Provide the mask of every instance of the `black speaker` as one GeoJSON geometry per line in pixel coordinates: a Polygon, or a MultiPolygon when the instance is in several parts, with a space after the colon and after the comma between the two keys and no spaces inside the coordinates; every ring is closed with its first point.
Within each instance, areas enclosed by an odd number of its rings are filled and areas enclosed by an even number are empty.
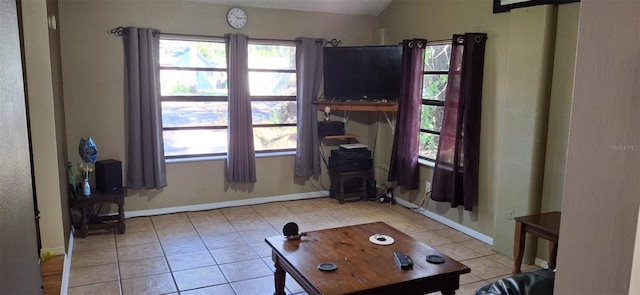
{"type": "Polygon", "coordinates": [[[330,157],[329,160],[329,166],[333,171],[340,172],[347,172],[362,171],[370,169],[373,165],[372,159],[361,159],[341,160],[337,160],[330,157]]]}
{"type": "Polygon", "coordinates": [[[366,159],[371,158],[372,153],[371,152],[371,151],[365,148],[366,149],[353,149],[349,150],[343,149],[337,149],[331,150],[331,157],[336,159],[337,160],[362,159],[366,159]]]}
{"type": "Polygon", "coordinates": [[[319,121],[317,125],[318,129],[318,135],[321,136],[327,136],[344,135],[345,133],[345,126],[344,122],[338,121],[319,121]]]}
{"type": "Polygon", "coordinates": [[[95,163],[96,179],[96,188],[98,192],[123,192],[122,177],[122,165],[120,161],[111,159],[106,160],[102,160],[95,163]]]}

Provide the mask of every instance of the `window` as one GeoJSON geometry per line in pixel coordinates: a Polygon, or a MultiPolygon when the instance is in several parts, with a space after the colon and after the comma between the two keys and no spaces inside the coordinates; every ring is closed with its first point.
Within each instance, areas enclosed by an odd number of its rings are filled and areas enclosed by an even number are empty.
{"type": "Polygon", "coordinates": [[[451,49],[451,43],[434,43],[428,45],[425,49],[422,97],[421,116],[419,140],[419,157],[422,159],[435,160],[437,153],[439,139],[443,116],[445,95],[448,77],[451,49]]]}
{"type": "Polygon", "coordinates": [[[256,152],[295,150],[297,141],[296,68],[296,51],[295,44],[259,44],[250,42],[248,46],[248,61],[254,138],[254,145],[256,152]]]}
{"type": "MultiPolygon", "coordinates": [[[[162,101],[162,114],[165,157],[170,158],[223,155],[227,152],[228,106],[227,69],[224,39],[213,38],[192,40],[161,37],[160,43],[160,82],[162,101]]],[[[256,152],[295,150],[297,133],[295,51],[293,41],[291,45],[273,44],[249,44],[248,53],[250,89],[252,101],[252,115],[254,130],[254,141],[256,152]]]]}

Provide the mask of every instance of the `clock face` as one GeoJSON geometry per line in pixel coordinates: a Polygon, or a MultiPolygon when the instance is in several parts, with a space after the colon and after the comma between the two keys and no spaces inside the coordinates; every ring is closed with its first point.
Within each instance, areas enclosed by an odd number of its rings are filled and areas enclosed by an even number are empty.
{"type": "Polygon", "coordinates": [[[231,8],[227,13],[227,21],[230,26],[235,29],[239,29],[244,27],[246,25],[247,21],[247,16],[244,10],[240,9],[242,8],[231,8]]]}

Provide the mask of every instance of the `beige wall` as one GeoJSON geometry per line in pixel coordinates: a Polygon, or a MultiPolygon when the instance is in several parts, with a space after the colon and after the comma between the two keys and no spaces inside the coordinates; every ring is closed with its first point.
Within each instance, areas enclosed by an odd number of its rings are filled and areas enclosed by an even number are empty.
{"type": "MultiPolygon", "coordinates": [[[[552,84],[549,103],[548,126],[544,164],[544,171],[540,212],[562,211],[562,197],[564,186],[564,175],[565,171],[571,107],[573,92],[573,84],[579,15],[579,3],[572,3],[564,5],[560,5],[557,10],[558,18],[556,34],[552,84]]],[[[543,239],[538,239],[537,256],[544,260],[548,260],[548,242],[543,239]]]]}
{"type": "MultiPolygon", "coordinates": [[[[455,33],[474,32],[484,32],[488,34],[485,57],[480,158],[480,199],[477,208],[470,212],[457,208],[451,209],[448,204],[429,202],[428,209],[433,212],[493,238],[502,244],[501,252],[512,256],[513,217],[539,210],[558,210],[562,195],[564,163],[563,156],[566,152],[566,141],[572,80],[572,62],[575,50],[578,3],[559,6],[557,14],[555,6],[540,6],[517,9],[510,12],[493,14],[492,10],[493,0],[441,0],[425,1],[395,0],[381,16],[380,26],[388,31],[390,43],[394,43],[406,38],[421,37],[431,40],[448,39],[455,33]],[[543,183],[548,184],[549,194],[545,196],[543,183]],[[553,163],[546,167],[545,153],[553,163]],[[546,129],[553,130],[548,136],[546,129]]],[[[424,182],[432,179],[432,168],[423,166],[421,170],[421,188],[419,192],[402,192],[401,197],[419,205],[424,195],[424,182]]]]}
{"type": "Polygon", "coordinates": [[[638,115],[640,111],[640,39],[640,1],[617,1],[583,0],[581,4],[573,101],[569,133],[569,138],[559,242],[558,265],[554,294],[637,294],[637,285],[630,289],[630,281],[638,282],[638,277],[631,277],[632,269],[637,270],[639,248],[635,247],[640,203],[640,120],[638,115]]]}
{"type": "MultiPolygon", "coordinates": [[[[249,19],[246,29],[238,31],[231,30],[226,23],[225,14],[229,6],[208,4],[188,1],[87,1],[61,0],[59,6],[61,35],[67,133],[67,141],[70,147],[76,147],[80,138],[90,136],[95,140],[99,150],[99,159],[118,159],[123,161],[123,167],[126,171],[125,119],[124,58],[121,38],[107,34],[108,30],[120,26],[155,27],[163,32],[220,36],[226,33],[241,33],[257,38],[292,39],[296,37],[317,37],[342,40],[343,45],[367,45],[375,42],[378,19],[372,16],[353,16],[250,8],[246,8],[249,19]]],[[[293,175],[293,156],[257,158],[257,184],[250,186],[230,186],[225,180],[225,160],[197,162],[167,163],[168,188],[158,191],[140,191],[127,198],[125,209],[129,211],[192,205],[316,191],[302,179],[295,179],[293,175]]],[[[349,123],[349,132],[361,134],[359,140],[368,143],[368,117],[356,114],[349,123]]],[[[69,148],[69,159],[76,164],[80,160],[75,148],[69,148]]],[[[318,187],[320,182],[328,188],[328,178],[324,172],[321,178],[312,180],[318,187]]]]}
{"type": "MultiPolygon", "coordinates": [[[[511,213],[511,209],[499,204],[500,176],[501,150],[505,148],[501,138],[505,124],[508,85],[513,82],[507,75],[508,59],[523,55],[509,51],[510,35],[520,33],[512,28],[512,12],[492,14],[492,0],[441,0],[425,1],[395,0],[380,17],[349,16],[251,8],[246,9],[250,18],[248,26],[239,32],[253,37],[290,39],[300,36],[335,38],[342,40],[344,45],[380,44],[382,34],[385,44],[394,44],[405,38],[422,37],[432,40],[449,39],[453,33],[484,32],[488,34],[484,72],[480,180],[480,199],[477,209],[470,212],[444,204],[429,203],[429,210],[489,236],[495,236],[495,216],[511,213]]],[[[148,1],[88,1],[62,0],[60,4],[61,32],[67,132],[67,144],[76,147],[80,137],[92,136],[98,145],[100,159],[125,159],[124,124],[125,113],[122,42],[119,38],[106,33],[109,29],[119,26],[153,27],[165,32],[210,35],[221,35],[232,32],[225,23],[224,14],[229,7],[193,2],[160,1],[147,8],[148,1]]],[[[167,164],[169,186],[163,190],[137,192],[127,200],[127,210],[143,210],[309,192],[314,190],[311,185],[293,177],[293,157],[258,158],[258,183],[250,187],[230,187],[224,179],[224,160],[167,164]]],[[[562,196],[557,193],[562,182],[562,142],[563,132],[566,128],[571,93],[566,91],[567,83],[572,80],[571,73],[565,71],[570,66],[571,41],[559,42],[554,56],[566,58],[554,64],[554,82],[559,85],[546,90],[551,92],[549,127],[559,129],[548,137],[546,151],[556,162],[544,172],[544,184],[554,184],[545,189],[538,182],[533,192],[551,191],[542,201],[542,208],[556,208],[562,196]]],[[[392,138],[391,129],[381,114],[352,113],[347,132],[360,134],[359,141],[375,147],[376,181],[385,185],[392,138]]],[[[558,14],[558,34],[565,34],[570,41],[579,4],[561,5],[558,14]]],[[[419,204],[424,195],[424,188],[422,184],[420,191],[397,191],[400,197],[419,204]]],[[[431,179],[432,169],[424,166],[421,170],[421,184],[431,179]]],[[[328,178],[325,173],[313,182],[328,187],[328,178]]],[[[75,163],[80,160],[74,148],[69,148],[69,159],[75,163]]],[[[324,142],[326,151],[341,142],[324,142]]],[[[547,130],[539,133],[544,144],[547,130]]],[[[555,31],[548,34],[550,39],[555,37],[555,31]]],[[[535,169],[541,174],[544,165],[535,169]]],[[[545,10],[539,6],[532,11],[545,10]]],[[[526,86],[536,88],[538,83],[526,86]]]]}
{"type": "Polygon", "coordinates": [[[579,3],[572,3],[558,6],[558,18],[556,34],[552,84],[549,105],[547,141],[546,146],[543,187],[541,208],[541,212],[560,211],[562,204],[562,195],[564,187],[564,176],[566,161],[571,105],[573,94],[573,82],[577,41],[577,34],[579,18],[579,3]]]}
{"type": "Polygon", "coordinates": [[[47,14],[50,21],[49,32],[49,44],[51,63],[51,77],[53,89],[54,110],[56,134],[57,150],[58,167],[60,190],[60,201],[62,209],[62,216],[63,230],[65,242],[65,248],[68,248],[69,244],[71,231],[70,204],[70,196],[68,175],[65,115],[64,114],[64,101],[62,75],[62,69],[60,47],[60,36],[57,27],[57,23],[59,19],[58,8],[58,0],[46,0],[47,10],[47,14]]]}
{"type": "Polygon", "coordinates": [[[65,232],[63,228],[63,211],[61,199],[60,176],[58,158],[58,149],[62,146],[57,144],[54,108],[54,98],[51,72],[46,1],[27,0],[22,2],[22,9],[24,40],[25,67],[30,125],[32,148],[35,188],[40,216],[40,234],[42,245],[42,251],[57,255],[65,253],[65,232]]]}
{"type": "MultiPolygon", "coordinates": [[[[546,5],[510,10],[510,35],[508,49],[506,73],[508,77],[506,86],[505,101],[501,109],[503,116],[503,124],[499,126],[500,144],[497,151],[500,155],[497,171],[499,170],[496,192],[496,210],[494,218],[493,248],[502,253],[513,253],[513,238],[515,223],[513,217],[538,213],[540,208],[542,185],[542,173],[544,166],[544,149],[546,139],[549,97],[553,62],[553,42],[555,38],[556,6],[546,5]]],[[[533,243],[529,243],[525,258],[528,263],[532,263],[533,243]]]]}
{"type": "MultiPolygon", "coordinates": [[[[394,0],[381,16],[380,26],[388,30],[390,43],[396,43],[408,38],[419,37],[433,40],[450,39],[454,33],[475,32],[484,32],[489,35],[486,47],[483,93],[480,168],[480,201],[476,210],[472,212],[465,211],[460,208],[451,209],[449,204],[437,204],[431,200],[428,209],[489,236],[493,236],[493,223],[496,181],[498,172],[495,168],[499,155],[497,151],[499,136],[497,131],[500,125],[501,115],[500,111],[504,102],[504,90],[507,79],[505,72],[506,66],[507,46],[509,39],[509,13],[492,14],[492,0],[470,1],[460,1],[442,0],[428,1],[394,0]]],[[[404,192],[399,196],[419,204],[424,195],[424,182],[431,179],[433,169],[423,166],[421,170],[421,187],[419,192],[404,192]]],[[[388,146],[388,152],[392,147],[388,146]]]]}

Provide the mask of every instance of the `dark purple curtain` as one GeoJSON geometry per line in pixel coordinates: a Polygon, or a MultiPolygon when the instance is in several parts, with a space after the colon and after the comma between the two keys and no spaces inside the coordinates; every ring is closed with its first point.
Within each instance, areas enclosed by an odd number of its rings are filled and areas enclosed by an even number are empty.
{"type": "Polygon", "coordinates": [[[463,204],[465,210],[471,210],[478,199],[478,179],[482,88],[485,45],[487,37],[485,33],[467,33],[463,35],[454,35],[443,119],[434,170],[431,197],[434,201],[445,202],[450,202],[452,208],[463,204]]]}
{"type": "Polygon", "coordinates": [[[419,146],[418,136],[420,129],[420,120],[422,97],[422,88],[424,65],[424,49],[428,40],[421,39],[403,40],[403,47],[401,81],[401,86],[400,95],[398,103],[399,107],[397,121],[395,129],[392,153],[390,162],[389,181],[396,181],[398,185],[403,187],[408,190],[419,189],[419,166],[418,162],[419,146]]]}

